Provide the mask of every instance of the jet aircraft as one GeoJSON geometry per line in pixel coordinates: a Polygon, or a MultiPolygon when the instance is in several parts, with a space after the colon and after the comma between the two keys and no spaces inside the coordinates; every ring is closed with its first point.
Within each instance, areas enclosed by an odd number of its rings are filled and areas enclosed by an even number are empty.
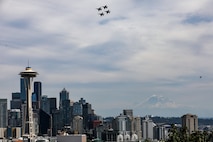
{"type": "Polygon", "coordinates": [[[102,12],[103,13],[99,13],[100,16],[104,16],[104,13],[102,12]]]}
{"type": "Polygon", "coordinates": [[[96,9],[99,11],[101,11],[103,9],[100,7],[96,9]]]}
{"type": "Polygon", "coordinates": [[[105,9],[107,9],[109,7],[106,5],[102,7],[105,9]]]}
{"type": "Polygon", "coordinates": [[[110,10],[105,11],[108,15],[110,12],[110,10]]]}

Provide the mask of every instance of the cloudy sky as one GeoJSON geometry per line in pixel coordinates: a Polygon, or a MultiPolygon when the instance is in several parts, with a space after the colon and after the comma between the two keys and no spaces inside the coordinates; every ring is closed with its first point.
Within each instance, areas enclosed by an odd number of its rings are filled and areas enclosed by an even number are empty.
{"type": "Polygon", "coordinates": [[[0,98],[8,98],[8,104],[11,97],[11,92],[20,92],[20,79],[19,72],[23,71],[28,64],[28,59],[32,68],[40,74],[34,80],[42,82],[43,88],[43,95],[47,95],[50,97],[58,97],[61,90],[65,87],[70,93],[70,100],[77,101],[83,97],[88,102],[92,104],[96,114],[103,116],[116,116],[120,114],[123,109],[133,109],[135,115],[143,116],[147,115],[170,116],[181,116],[186,113],[196,114],[200,117],[213,117],[213,67],[212,63],[213,59],[213,17],[212,0],[101,0],[0,0],[0,98]],[[108,6],[109,14],[105,13],[104,5],[108,6]],[[100,11],[96,10],[99,6],[103,9],[100,11]],[[104,12],[104,17],[98,14],[104,12]]]}

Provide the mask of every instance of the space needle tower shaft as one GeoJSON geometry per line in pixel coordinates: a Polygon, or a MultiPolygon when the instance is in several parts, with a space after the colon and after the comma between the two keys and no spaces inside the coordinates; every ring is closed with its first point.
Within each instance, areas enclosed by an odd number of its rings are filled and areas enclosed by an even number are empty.
{"type": "Polygon", "coordinates": [[[28,138],[32,140],[35,135],[35,129],[33,121],[33,117],[32,100],[32,84],[33,78],[37,76],[38,74],[37,72],[33,71],[31,67],[26,67],[24,71],[19,73],[20,76],[24,79],[24,83],[26,95],[26,108],[24,114],[25,114],[23,120],[24,118],[23,135],[28,137],[28,138]]]}

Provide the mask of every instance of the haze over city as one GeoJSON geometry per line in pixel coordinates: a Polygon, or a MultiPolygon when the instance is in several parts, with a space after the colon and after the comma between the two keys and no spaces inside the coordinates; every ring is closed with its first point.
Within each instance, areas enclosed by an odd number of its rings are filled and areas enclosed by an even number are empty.
{"type": "Polygon", "coordinates": [[[198,117],[213,117],[212,105],[213,81],[213,67],[211,62],[213,59],[213,28],[213,17],[212,0],[186,0],[182,1],[176,0],[79,0],[62,0],[58,1],[54,0],[0,0],[0,98],[8,98],[8,104],[11,97],[11,92],[20,92],[20,79],[19,72],[23,71],[28,64],[40,74],[34,80],[42,82],[42,93],[51,97],[58,97],[60,91],[64,88],[70,92],[70,99],[76,101],[83,98],[91,104],[97,114],[104,116],[116,116],[124,109],[133,109],[134,115],[181,116],[186,113],[190,113],[198,115],[198,117]],[[100,16],[97,8],[104,6],[107,5],[110,13],[100,16]]]}

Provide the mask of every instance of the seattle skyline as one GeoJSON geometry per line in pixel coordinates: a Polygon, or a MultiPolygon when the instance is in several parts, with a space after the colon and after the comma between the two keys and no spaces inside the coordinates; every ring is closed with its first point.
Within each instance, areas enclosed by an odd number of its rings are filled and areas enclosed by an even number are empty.
{"type": "Polygon", "coordinates": [[[213,11],[211,7],[213,3],[211,0],[189,0],[182,2],[176,0],[172,1],[166,0],[83,0],[76,1],[72,0],[53,1],[34,0],[22,0],[18,1],[10,0],[0,0],[0,98],[6,98],[10,101],[12,92],[20,92],[20,76],[17,74],[27,66],[29,59],[32,68],[39,72],[39,76],[34,81],[42,81],[42,94],[51,97],[59,97],[59,92],[64,88],[70,92],[70,99],[74,101],[84,98],[93,105],[96,114],[103,116],[116,116],[124,109],[133,109],[134,115],[179,116],[188,113],[196,114],[199,117],[213,117],[212,105],[213,79],[213,67],[211,63],[213,51],[211,47],[213,34],[212,28],[213,24],[213,11]],[[106,5],[109,7],[110,13],[104,16],[99,16],[97,12],[97,8],[106,5]]]}

